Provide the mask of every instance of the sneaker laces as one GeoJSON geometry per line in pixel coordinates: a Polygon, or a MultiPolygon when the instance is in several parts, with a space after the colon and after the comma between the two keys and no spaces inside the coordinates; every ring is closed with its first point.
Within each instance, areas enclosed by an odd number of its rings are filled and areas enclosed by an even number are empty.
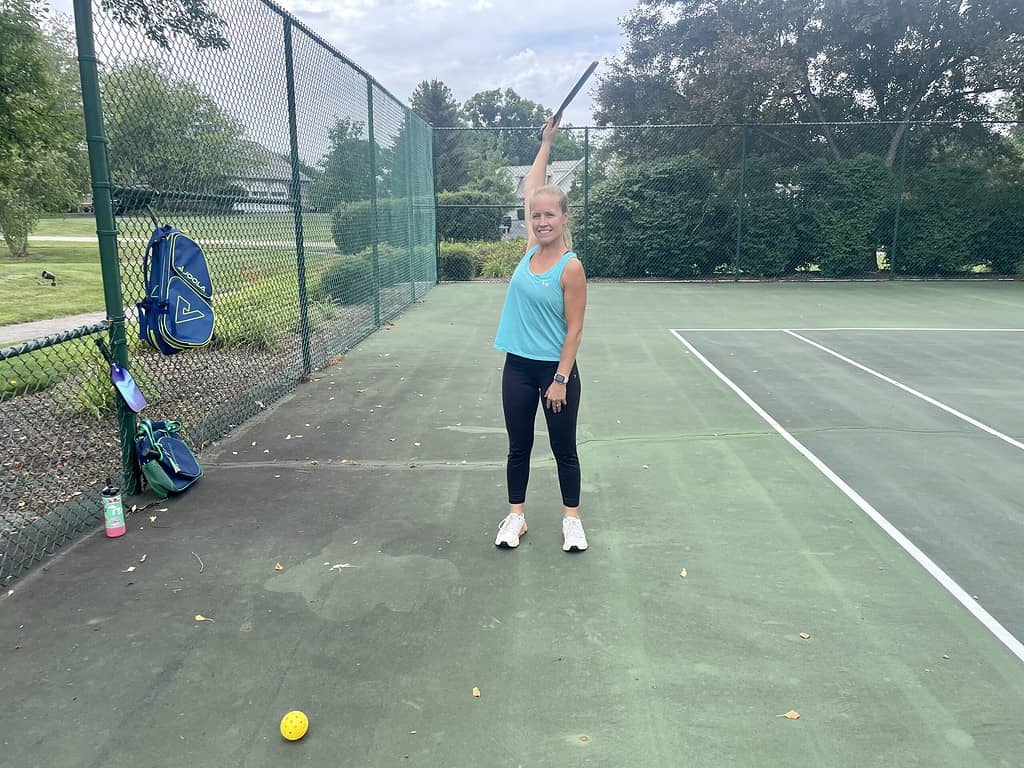
{"type": "Polygon", "coordinates": [[[509,532],[514,534],[519,535],[523,527],[525,520],[524,516],[513,513],[511,513],[504,518],[499,527],[498,533],[501,535],[509,532]]]}

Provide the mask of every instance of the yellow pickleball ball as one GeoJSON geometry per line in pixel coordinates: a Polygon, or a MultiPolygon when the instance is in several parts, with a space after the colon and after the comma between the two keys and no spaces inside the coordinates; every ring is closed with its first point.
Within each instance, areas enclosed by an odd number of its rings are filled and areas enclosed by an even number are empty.
{"type": "Polygon", "coordinates": [[[309,722],[306,714],[301,711],[293,710],[283,716],[280,723],[280,731],[282,736],[289,741],[296,741],[300,739],[307,733],[309,722]]]}

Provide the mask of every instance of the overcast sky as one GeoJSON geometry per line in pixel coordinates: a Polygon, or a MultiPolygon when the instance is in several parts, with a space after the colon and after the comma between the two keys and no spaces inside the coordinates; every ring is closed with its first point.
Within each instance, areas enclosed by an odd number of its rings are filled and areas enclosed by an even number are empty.
{"type": "MultiPolygon", "coordinates": [[[[637,0],[281,0],[281,4],[370,73],[406,104],[418,81],[436,78],[448,83],[460,104],[479,90],[511,87],[522,96],[554,110],[591,59],[604,62],[620,53],[624,40],[619,20],[627,16],[637,0]]],[[[592,123],[592,79],[568,111],[567,120],[579,126],[592,123]]],[[[51,0],[53,9],[71,15],[71,0],[51,0]]]]}
{"type": "MultiPolygon", "coordinates": [[[[480,90],[511,87],[522,96],[554,109],[592,59],[604,61],[618,54],[624,42],[619,21],[636,4],[633,0],[287,0],[282,4],[369,71],[398,97],[407,100],[416,84],[423,79],[439,78],[451,87],[460,103],[480,90]]],[[[591,82],[569,111],[568,118],[577,125],[591,123],[591,82]]]]}

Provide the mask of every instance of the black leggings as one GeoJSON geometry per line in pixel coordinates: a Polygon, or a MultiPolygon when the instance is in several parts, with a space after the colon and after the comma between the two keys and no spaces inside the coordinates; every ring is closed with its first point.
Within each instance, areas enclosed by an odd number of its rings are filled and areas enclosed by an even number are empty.
{"type": "MultiPolygon", "coordinates": [[[[534,434],[536,411],[557,370],[558,362],[536,361],[507,353],[503,374],[502,389],[504,416],[510,444],[507,466],[507,479],[510,504],[525,504],[534,434]]],[[[581,481],[580,468],[576,447],[576,426],[581,390],[578,368],[574,365],[567,384],[567,402],[557,414],[545,406],[544,410],[551,447],[556,460],[563,504],[571,509],[579,506],[581,481]]]]}

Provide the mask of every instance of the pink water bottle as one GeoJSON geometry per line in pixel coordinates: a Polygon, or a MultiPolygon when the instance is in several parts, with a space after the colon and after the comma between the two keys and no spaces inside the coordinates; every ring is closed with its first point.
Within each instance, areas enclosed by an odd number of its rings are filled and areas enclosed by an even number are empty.
{"type": "Polygon", "coordinates": [[[121,495],[119,489],[112,486],[110,478],[102,491],[102,498],[106,536],[112,538],[120,537],[125,534],[126,528],[121,495]]]}

